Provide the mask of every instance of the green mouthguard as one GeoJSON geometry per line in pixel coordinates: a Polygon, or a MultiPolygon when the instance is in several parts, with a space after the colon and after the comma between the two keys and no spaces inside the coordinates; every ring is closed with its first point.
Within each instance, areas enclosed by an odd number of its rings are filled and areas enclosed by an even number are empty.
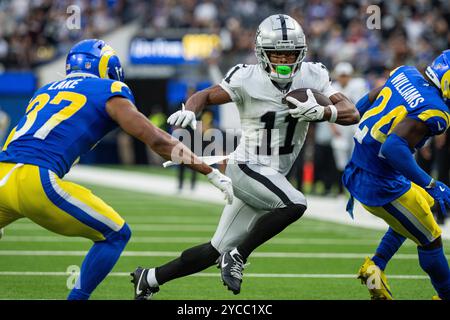
{"type": "Polygon", "coordinates": [[[287,75],[291,73],[292,72],[292,68],[288,66],[277,66],[276,69],[277,73],[281,74],[282,75],[287,75]]]}

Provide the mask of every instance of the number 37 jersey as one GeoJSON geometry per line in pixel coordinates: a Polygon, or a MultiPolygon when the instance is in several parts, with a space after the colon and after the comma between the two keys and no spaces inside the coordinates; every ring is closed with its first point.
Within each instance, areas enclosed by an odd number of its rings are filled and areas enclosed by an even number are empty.
{"type": "Polygon", "coordinates": [[[237,106],[240,114],[242,131],[240,143],[236,149],[231,155],[230,159],[239,162],[243,162],[266,165],[283,174],[287,174],[298,155],[303,145],[308,129],[308,123],[291,117],[289,113],[287,104],[283,104],[283,99],[289,91],[301,88],[314,88],[328,97],[338,92],[331,85],[327,69],[320,63],[302,62],[300,70],[293,80],[291,86],[284,92],[275,85],[260,65],[250,65],[240,64],[231,69],[220,84],[237,106]]]}
{"type": "Polygon", "coordinates": [[[134,102],[133,96],[130,90],[124,83],[112,80],[89,77],[68,77],[63,80],[50,83],[39,89],[34,95],[27,106],[25,115],[11,132],[0,155],[0,162],[6,162],[32,164],[52,171],[62,178],[81,155],[91,150],[108,132],[117,127],[116,123],[110,118],[106,110],[106,103],[111,97],[122,96],[134,102]]]}

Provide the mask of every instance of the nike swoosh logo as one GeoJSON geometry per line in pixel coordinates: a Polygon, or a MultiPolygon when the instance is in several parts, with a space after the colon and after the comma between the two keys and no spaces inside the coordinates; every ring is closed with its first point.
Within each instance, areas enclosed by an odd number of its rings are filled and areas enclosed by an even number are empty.
{"type": "Polygon", "coordinates": [[[445,190],[445,188],[441,186],[439,186],[439,188],[443,193],[445,190]]]}
{"type": "Polygon", "coordinates": [[[221,268],[225,268],[228,264],[229,263],[224,263],[224,261],[225,255],[222,259],[221,268]]]}
{"type": "Polygon", "coordinates": [[[440,121],[439,123],[438,121],[438,130],[441,131],[444,129],[441,125],[440,121]]]}
{"type": "Polygon", "coordinates": [[[143,291],[139,289],[140,285],[140,283],[142,279],[144,272],[142,272],[138,281],[136,288],[136,295],[140,295],[142,292],[143,291]]]}

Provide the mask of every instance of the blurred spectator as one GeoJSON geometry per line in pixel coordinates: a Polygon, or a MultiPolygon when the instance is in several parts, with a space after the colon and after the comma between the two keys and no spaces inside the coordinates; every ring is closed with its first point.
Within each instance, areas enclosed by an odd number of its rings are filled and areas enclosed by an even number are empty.
{"type": "Polygon", "coordinates": [[[0,149],[3,145],[3,143],[8,132],[7,131],[9,127],[10,122],[10,118],[6,112],[4,112],[0,107],[0,149]]]}
{"type": "Polygon", "coordinates": [[[448,30],[450,18],[450,3],[445,0],[422,0],[418,2],[409,0],[373,1],[381,8],[381,29],[368,29],[366,25],[369,15],[365,12],[370,2],[363,0],[346,1],[338,0],[327,1],[321,0],[232,0],[228,1],[212,0],[102,0],[57,1],[43,0],[38,1],[24,0],[0,0],[0,62],[8,68],[29,68],[62,54],[77,40],[88,37],[97,37],[131,20],[142,22],[143,32],[147,29],[198,28],[219,34],[223,39],[225,53],[222,62],[224,70],[237,63],[254,63],[254,37],[257,25],[268,15],[282,12],[291,15],[301,23],[306,33],[309,50],[307,59],[320,61],[328,65],[334,65],[342,61],[352,61],[357,72],[374,81],[386,69],[392,69],[401,64],[425,65],[442,50],[450,47],[450,34],[448,30]],[[81,30],[70,30],[65,26],[68,16],[67,9],[68,5],[78,5],[81,10],[81,30]]]}
{"type": "MultiPolygon", "coordinates": [[[[449,186],[450,180],[450,141],[449,132],[435,137],[427,142],[424,147],[419,150],[416,154],[416,158],[418,163],[423,170],[449,186]]],[[[433,211],[439,224],[443,224],[446,218],[435,206],[433,211]]]]}
{"type": "MultiPolygon", "coordinates": [[[[351,64],[347,62],[340,62],[335,67],[332,73],[335,80],[333,84],[336,89],[344,94],[354,103],[355,103],[369,91],[369,88],[366,81],[362,78],[354,77],[354,70],[351,64]]],[[[357,128],[357,125],[347,126],[341,126],[329,123],[333,137],[331,143],[331,144],[336,165],[340,177],[343,172],[351,156],[354,147],[353,136],[357,128]]],[[[339,192],[344,192],[340,181],[339,180],[339,192]]]]}
{"type": "Polygon", "coordinates": [[[77,1],[63,0],[56,1],[46,0],[0,0],[0,63],[8,69],[29,69],[42,63],[50,61],[60,55],[66,54],[69,47],[75,42],[85,38],[97,37],[116,28],[131,19],[136,17],[137,13],[130,14],[137,1],[116,0],[108,1],[81,0],[77,1]],[[66,11],[71,4],[79,7],[81,11],[81,29],[69,30],[66,25],[66,21],[72,15],[66,11]]]}
{"type": "MultiPolygon", "coordinates": [[[[448,131],[446,133],[435,137],[435,161],[437,173],[437,179],[442,182],[449,186],[450,182],[450,135],[448,131]]],[[[448,217],[448,212],[446,217],[443,213],[438,210],[434,210],[436,211],[437,221],[443,225],[448,217]]]]}
{"type": "MultiPolygon", "coordinates": [[[[185,129],[177,128],[179,129],[171,134],[178,139],[190,149],[195,152],[196,150],[195,144],[200,142],[195,140],[196,136],[194,131],[190,126],[185,129]]],[[[190,186],[191,190],[195,189],[197,178],[197,172],[183,165],[178,165],[178,191],[183,191],[184,181],[186,177],[186,172],[190,172],[191,176],[190,181],[190,186]]],[[[191,85],[187,87],[186,98],[186,102],[195,92],[195,87],[191,85]]],[[[201,147],[203,148],[203,144],[201,147]]]]}
{"type": "Polygon", "coordinates": [[[449,162],[450,156],[450,133],[447,131],[445,134],[435,137],[436,159],[437,178],[441,181],[447,185],[450,185],[450,160],[449,162]]]}
{"type": "Polygon", "coordinates": [[[315,124],[314,138],[315,136],[314,157],[314,192],[326,195],[331,195],[333,185],[338,184],[339,182],[339,178],[333,153],[332,143],[333,135],[331,128],[328,122],[319,122],[315,124]],[[322,183],[324,188],[323,192],[318,190],[318,182],[322,183]]]}
{"type": "Polygon", "coordinates": [[[423,0],[418,2],[406,0],[374,1],[381,8],[381,30],[372,30],[367,28],[366,23],[369,16],[366,12],[369,2],[364,0],[347,1],[337,0],[328,1],[320,0],[233,0],[229,1],[209,0],[186,0],[182,1],[151,1],[158,4],[157,9],[148,4],[143,26],[147,28],[159,28],[158,21],[168,18],[165,28],[200,27],[218,34],[225,39],[224,54],[222,64],[224,70],[237,63],[253,63],[254,37],[257,25],[268,15],[282,12],[291,15],[301,23],[306,33],[309,50],[307,59],[320,61],[328,65],[334,65],[342,61],[353,61],[356,72],[363,74],[374,82],[378,82],[378,76],[384,73],[385,69],[392,69],[401,64],[426,64],[442,50],[449,47],[450,37],[448,30],[448,23],[450,15],[450,4],[444,0],[423,0]]]}
{"type": "MultiPolygon", "coordinates": [[[[164,131],[167,131],[168,127],[167,122],[166,124],[167,119],[167,115],[163,112],[163,109],[161,105],[154,105],[151,110],[151,114],[148,117],[149,121],[158,128],[164,131]]],[[[146,146],[147,151],[147,155],[149,164],[154,165],[162,165],[162,164],[165,160],[159,155],[150,148],[151,147],[146,146]]]]}

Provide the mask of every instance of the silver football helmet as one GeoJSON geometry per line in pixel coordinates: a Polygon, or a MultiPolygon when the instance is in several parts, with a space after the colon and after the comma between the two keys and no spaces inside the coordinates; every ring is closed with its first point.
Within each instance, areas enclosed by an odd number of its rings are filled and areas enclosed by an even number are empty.
{"type": "Polygon", "coordinates": [[[268,74],[271,79],[279,83],[286,83],[290,82],[300,69],[301,63],[304,59],[306,55],[307,49],[305,37],[303,30],[299,23],[290,16],[283,14],[276,14],[268,17],[260,24],[256,32],[255,47],[255,51],[258,62],[261,66],[268,74]],[[297,55],[296,61],[292,64],[275,64],[270,61],[270,52],[275,52],[287,51],[294,51],[297,55]]]}

